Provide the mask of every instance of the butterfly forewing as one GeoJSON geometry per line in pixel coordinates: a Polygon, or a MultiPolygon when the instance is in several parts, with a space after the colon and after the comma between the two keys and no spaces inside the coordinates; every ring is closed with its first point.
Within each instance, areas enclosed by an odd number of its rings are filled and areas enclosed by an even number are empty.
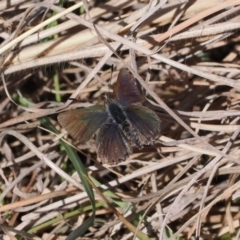
{"type": "Polygon", "coordinates": [[[133,75],[129,71],[129,70],[124,68],[120,70],[115,87],[114,86],[113,93],[115,98],[121,105],[126,106],[127,106],[134,103],[140,103],[144,101],[144,99],[139,90],[133,75]]]}
{"type": "Polygon", "coordinates": [[[97,143],[98,151],[98,156],[101,161],[101,162],[111,164],[116,164],[126,159],[131,153],[131,149],[130,144],[129,144],[119,128],[119,125],[111,119],[110,120],[102,126],[98,135],[97,143]]]}
{"type": "Polygon", "coordinates": [[[150,109],[146,107],[139,105],[132,105],[125,109],[126,111],[127,116],[129,120],[132,124],[145,139],[149,142],[144,144],[152,144],[155,139],[159,137],[160,133],[160,121],[156,113],[150,109]]]}
{"type": "Polygon", "coordinates": [[[99,105],[95,105],[90,107],[79,109],[70,110],[59,114],[58,116],[58,120],[62,127],[66,129],[69,134],[74,138],[78,140],[80,143],[84,143],[88,141],[94,134],[103,124],[107,119],[108,118],[108,114],[107,114],[104,106],[99,105]]]}

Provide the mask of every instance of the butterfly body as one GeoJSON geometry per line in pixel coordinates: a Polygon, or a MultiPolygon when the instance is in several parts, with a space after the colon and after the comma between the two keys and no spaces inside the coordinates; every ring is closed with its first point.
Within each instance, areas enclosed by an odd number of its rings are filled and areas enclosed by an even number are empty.
{"type": "Polygon", "coordinates": [[[116,123],[121,124],[125,121],[126,121],[126,113],[125,113],[123,108],[115,101],[111,101],[109,105],[107,107],[107,109],[106,109],[109,114],[116,122],[116,123]]]}
{"type": "Polygon", "coordinates": [[[101,162],[111,164],[116,164],[120,161],[125,160],[132,152],[132,145],[134,145],[140,149],[145,145],[153,144],[156,139],[160,134],[160,120],[154,111],[144,106],[143,107],[144,98],[137,87],[135,80],[131,73],[126,69],[122,69],[119,73],[116,85],[113,91],[114,99],[107,99],[105,106],[99,105],[92,106],[87,108],[72,110],[58,114],[58,121],[71,135],[82,143],[87,142],[98,131],[97,141],[96,141],[98,156],[101,162]]]}

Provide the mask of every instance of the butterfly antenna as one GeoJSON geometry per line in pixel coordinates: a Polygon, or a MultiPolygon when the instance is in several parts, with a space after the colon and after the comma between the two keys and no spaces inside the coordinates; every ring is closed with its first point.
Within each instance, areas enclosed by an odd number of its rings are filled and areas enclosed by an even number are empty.
{"type": "Polygon", "coordinates": [[[112,87],[112,80],[113,70],[113,66],[112,64],[111,69],[110,84],[109,83],[108,86],[109,91],[104,95],[105,101],[105,103],[109,103],[108,102],[110,98],[109,94],[110,90],[110,89],[109,85],[112,87]]]}
{"type": "Polygon", "coordinates": [[[111,73],[110,80],[110,84],[112,87],[112,82],[113,68],[113,64],[111,67],[111,73]]]}

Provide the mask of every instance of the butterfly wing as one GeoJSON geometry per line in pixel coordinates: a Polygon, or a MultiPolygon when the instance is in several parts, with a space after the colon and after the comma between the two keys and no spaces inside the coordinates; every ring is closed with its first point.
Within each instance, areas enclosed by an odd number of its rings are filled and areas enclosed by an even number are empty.
{"type": "Polygon", "coordinates": [[[122,131],[119,127],[117,123],[111,119],[103,125],[100,130],[98,136],[97,144],[98,150],[98,156],[100,160],[102,163],[115,164],[119,163],[121,161],[126,159],[131,153],[131,148],[125,137],[123,136],[122,131]]]}
{"type": "Polygon", "coordinates": [[[128,69],[124,68],[122,69],[121,69],[118,76],[117,81],[113,90],[113,94],[116,100],[118,100],[119,103],[124,106],[127,106],[134,103],[139,103],[144,101],[144,97],[141,94],[139,90],[136,82],[133,75],[129,71],[128,69]]]}
{"type": "Polygon", "coordinates": [[[156,113],[152,110],[148,108],[141,105],[131,105],[125,109],[128,118],[131,123],[146,140],[144,144],[152,144],[155,139],[159,137],[160,133],[160,121],[156,113]]]}
{"type": "Polygon", "coordinates": [[[103,124],[107,119],[108,115],[106,111],[104,106],[98,105],[80,109],[76,109],[64,112],[59,114],[58,117],[58,121],[63,128],[75,139],[77,139],[80,143],[84,143],[88,141],[94,134],[103,124]]]}

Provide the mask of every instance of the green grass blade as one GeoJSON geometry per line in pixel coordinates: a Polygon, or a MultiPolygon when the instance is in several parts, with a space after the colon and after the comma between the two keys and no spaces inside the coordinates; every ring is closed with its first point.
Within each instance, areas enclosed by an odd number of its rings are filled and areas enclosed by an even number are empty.
{"type": "MultiPolygon", "coordinates": [[[[74,166],[75,170],[77,171],[88,196],[92,206],[92,215],[79,227],[70,234],[66,239],[67,240],[74,240],[84,234],[93,224],[95,217],[95,211],[96,211],[94,194],[92,189],[90,185],[84,176],[85,175],[87,175],[87,172],[78,155],[75,150],[62,140],[60,140],[60,142],[64,148],[67,153],[68,156],[74,166]]],[[[40,121],[42,125],[48,129],[56,133],[59,133],[47,118],[41,118],[40,121]]]]}

